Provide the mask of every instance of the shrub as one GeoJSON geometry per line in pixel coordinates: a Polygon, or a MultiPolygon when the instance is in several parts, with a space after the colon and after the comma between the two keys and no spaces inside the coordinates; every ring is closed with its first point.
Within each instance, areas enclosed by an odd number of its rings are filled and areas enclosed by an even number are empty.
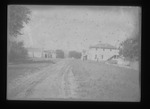
{"type": "Polygon", "coordinates": [[[56,50],[56,58],[64,58],[64,51],[62,50],[56,50]]]}
{"type": "Polygon", "coordinates": [[[27,51],[23,46],[23,42],[13,42],[12,45],[10,52],[8,55],[8,61],[13,62],[17,61],[21,61],[25,60],[28,56],[28,52],[27,51]]]}
{"type": "Polygon", "coordinates": [[[82,55],[80,52],[74,51],[70,51],[69,53],[69,57],[72,58],[80,59],[82,55]]]}

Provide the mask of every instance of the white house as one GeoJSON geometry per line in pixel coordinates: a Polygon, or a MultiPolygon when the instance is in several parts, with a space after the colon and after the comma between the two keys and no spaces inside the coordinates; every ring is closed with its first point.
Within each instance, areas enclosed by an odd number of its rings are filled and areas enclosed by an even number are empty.
{"type": "Polygon", "coordinates": [[[106,61],[107,60],[113,56],[115,55],[119,55],[119,50],[115,47],[109,44],[99,43],[101,44],[98,44],[94,46],[90,46],[88,51],[88,55],[87,56],[88,60],[102,61],[106,61]]]}
{"type": "Polygon", "coordinates": [[[42,58],[43,56],[43,50],[39,48],[27,48],[28,52],[28,56],[31,58],[42,58]]]}
{"type": "Polygon", "coordinates": [[[46,58],[56,58],[56,52],[53,50],[44,50],[43,53],[43,57],[46,58]]]}
{"type": "Polygon", "coordinates": [[[28,56],[31,58],[56,58],[56,54],[54,50],[45,50],[38,48],[27,48],[28,52],[28,56]]]}

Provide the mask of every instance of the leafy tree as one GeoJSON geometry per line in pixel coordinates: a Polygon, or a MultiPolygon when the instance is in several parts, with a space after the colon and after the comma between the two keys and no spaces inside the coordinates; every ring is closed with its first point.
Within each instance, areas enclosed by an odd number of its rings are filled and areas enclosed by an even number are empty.
{"type": "Polygon", "coordinates": [[[7,45],[8,48],[7,49],[8,56],[10,56],[9,53],[10,55],[10,51],[12,46],[16,46],[17,45],[12,45],[16,43],[12,42],[12,39],[16,38],[18,35],[21,35],[21,31],[20,30],[24,27],[23,24],[24,23],[28,23],[30,19],[30,17],[28,15],[31,13],[29,9],[23,6],[16,5],[12,5],[8,6],[8,32],[7,36],[8,40],[7,45]]]}
{"type": "Polygon", "coordinates": [[[78,59],[80,59],[82,55],[80,52],[74,51],[70,51],[69,53],[69,57],[72,58],[72,57],[78,59]]]}
{"type": "Polygon", "coordinates": [[[124,56],[126,59],[131,60],[135,60],[140,58],[140,38],[139,37],[135,37],[137,38],[129,39],[125,40],[121,45],[122,45],[122,49],[121,47],[120,50],[119,54],[124,56]]]}
{"type": "Polygon", "coordinates": [[[26,23],[28,23],[30,19],[31,18],[27,15],[30,14],[30,10],[27,8],[23,6],[15,5],[11,5],[9,6],[8,7],[8,33],[10,37],[13,36],[21,35],[21,34],[20,30],[24,27],[23,25],[24,21],[26,23]]]}
{"type": "Polygon", "coordinates": [[[11,62],[22,61],[26,59],[28,55],[27,53],[28,53],[26,49],[23,47],[23,42],[11,42],[13,43],[11,48],[10,53],[8,57],[9,57],[9,61],[11,62]]]}
{"type": "Polygon", "coordinates": [[[56,50],[56,58],[64,58],[65,56],[64,55],[64,51],[62,50],[58,50],[60,49],[56,50]]]}

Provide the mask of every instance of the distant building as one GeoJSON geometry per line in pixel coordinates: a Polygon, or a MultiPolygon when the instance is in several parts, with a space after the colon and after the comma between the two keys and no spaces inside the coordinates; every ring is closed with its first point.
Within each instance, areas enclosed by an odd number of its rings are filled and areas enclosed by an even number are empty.
{"type": "Polygon", "coordinates": [[[54,50],[45,50],[38,48],[27,48],[28,52],[28,56],[31,58],[56,58],[56,54],[54,50]]]}
{"type": "Polygon", "coordinates": [[[39,48],[27,48],[28,52],[28,56],[31,58],[42,58],[43,56],[43,50],[39,48]]]}
{"type": "Polygon", "coordinates": [[[56,52],[53,50],[44,50],[43,53],[43,57],[46,58],[56,58],[56,52]]]}
{"type": "Polygon", "coordinates": [[[94,46],[90,46],[88,52],[87,56],[88,60],[103,61],[105,61],[112,57],[112,56],[119,55],[119,50],[115,47],[109,44],[100,43],[94,46]]]}

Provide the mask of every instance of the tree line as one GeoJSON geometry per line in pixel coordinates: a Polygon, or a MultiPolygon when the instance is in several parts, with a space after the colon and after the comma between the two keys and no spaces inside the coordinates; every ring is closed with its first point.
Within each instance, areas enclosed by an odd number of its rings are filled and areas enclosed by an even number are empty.
{"type": "MultiPolygon", "coordinates": [[[[28,57],[28,52],[26,48],[24,47],[24,43],[20,41],[20,42],[15,41],[14,39],[18,38],[16,37],[22,37],[19,35],[22,35],[21,30],[22,29],[24,28],[23,23],[29,23],[30,19],[29,14],[30,16],[31,12],[30,9],[27,8],[23,6],[15,5],[9,5],[8,8],[8,33],[7,40],[8,38],[7,43],[7,58],[9,62],[18,61],[18,60],[20,61],[21,60],[22,61],[27,59],[28,57]]],[[[71,57],[76,58],[78,59],[81,58],[81,53],[80,53],[76,51],[70,51],[68,57],[73,58],[71,57]]],[[[65,58],[65,54],[63,50],[58,49],[57,51],[56,49],[56,58],[65,58]]]]}
{"type": "Polygon", "coordinates": [[[6,8],[8,8],[7,14],[8,19],[7,24],[8,22],[7,40],[7,61],[10,62],[18,60],[25,60],[27,57],[27,51],[24,47],[24,43],[22,42],[18,42],[14,40],[21,35],[22,35],[21,30],[22,29],[24,28],[23,24],[26,23],[26,24],[29,23],[30,19],[29,15],[31,14],[31,11],[27,8],[23,6],[17,5],[10,5],[6,8]]]}

